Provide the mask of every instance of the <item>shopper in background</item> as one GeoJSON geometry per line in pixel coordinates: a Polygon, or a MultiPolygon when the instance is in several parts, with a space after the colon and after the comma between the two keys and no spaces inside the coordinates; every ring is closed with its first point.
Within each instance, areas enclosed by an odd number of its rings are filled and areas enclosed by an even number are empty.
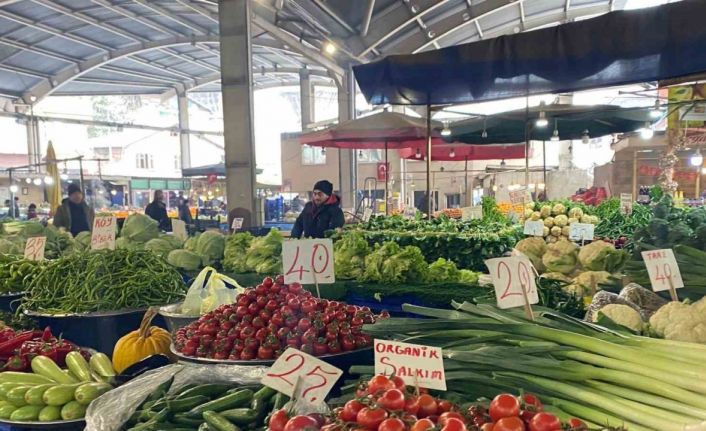
{"type": "Polygon", "coordinates": [[[154,193],[153,200],[145,209],[145,214],[158,222],[160,230],[167,231],[171,231],[171,222],[168,216],[164,199],[163,190],[156,190],[154,193]]]}
{"type": "Polygon", "coordinates": [[[178,218],[183,221],[188,225],[193,223],[193,218],[192,218],[189,206],[189,199],[180,194],[178,202],[178,218]]]}
{"type": "Polygon", "coordinates": [[[84,199],[82,191],[78,185],[71,183],[68,187],[68,197],[63,200],[61,205],[56,209],[53,221],[54,226],[64,228],[74,236],[83,231],[90,231],[93,223],[94,215],[93,209],[88,206],[84,199]]]}
{"type": "Polygon", "coordinates": [[[27,219],[29,220],[38,218],[37,217],[36,204],[32,203],[28,206],[27,215],[27,219]]]}
{"type": "Polygon", "coordinates": [[[324,238],[326,231],[338,228],[343,226],[345,222],[344,216],[340,206],[340,199],[337,195],[333,194],[333,184],[326,180],[321,180],[314,185],[312,201],[306,204],[303,211],[298,217],[290,235],[295,238],[307,237],[308,238],[324,238]]]}
{"type": "Polygon", "coordinates": [[[19,201],[19,197],[15,196],[14,201],[14,216],[15,218],[19,218],[20,216],[19,201]]]}

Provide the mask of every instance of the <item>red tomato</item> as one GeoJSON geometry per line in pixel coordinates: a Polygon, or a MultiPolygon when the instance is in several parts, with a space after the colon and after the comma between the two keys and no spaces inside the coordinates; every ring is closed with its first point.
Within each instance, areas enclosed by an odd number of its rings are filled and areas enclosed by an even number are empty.
{"type": "Polygon", "coordinates": [[[397,389],[390,389],[385,391],[382,396],[378,399],[377,404],[382,407],[388,410],[396,411],[401,410],[405,407],[405,398],[404,394],[401,390],[397,389]]]}
{"type": "Polygon", "coordinates": [[[415,416],[418,414],[419,408],[419,404],[418,397],[414,396],[411,396],[406,400],[404,410],[408,413],[415,416]]]}
{"type": "Polygon", "coordinates": [[[455,417],[451,417],[446,420],[441,430],[444,431],[466,431],[467,429],[463,420],[455,417]]]}
{"type": "Polygon", "coordinates": [[[494,424],[492,423],[485,423],[480,427],[480,431],[493,431],[494,424]]]}
{"type": "Polygon", "coordinates": [[[540,412],[535,415],[529,423],[529,431],[561,431],[562,428],[560,420],[555,416],[551,414],[543,412],[540,412]]]}
{"type": "Polygon", "coordinates": [[[401,419],[395,418],[388,418],[383,421],[379,426],[377,430],[380,431],[405,431],[406,427],[405,423],[401,419]]]}
{"type": "Polygon", "coordinates": [[[358,412],[363,409],[365,405],[356,400],[349,400],[344,406],[339,416],[340,419],[347,422],[355,422],[358,412]]]}
{"type": "Polygon", "coordinates": [[[568,425],[572,428],[569,429],[572,431],[587,431],[588,429],[587,425],[582,421],[576,418],[572,418],[568,421],[568,425]]]}
{"type": "Polygon", "coordinates": [[[257,358],[262,360],[266,360],[273,359],[274,353],[273,347],[269,347],[261,346],[258,349],[257,358]]]}
{"type": "Polygon", "coordinates": [[[432,416],[437,414],[437,403],[435,399],[431,396],[427,394],[423,394],[418,397],[419,409],[417,416],[421,418],[432,416]]]}
{"type": "Polygon", "coordinates": [[[524,422],[517,416],[511,417],[504,417],[497,421],[493,426],[492,431],[524,431],[526,430],[524,422]]]}
{"type": "Polygon", "coordinates": [[[280,409],[271,415],[268,425],[270,431],[284,431],[285,426],[289,420],[286,409],[280,409]]]}
{"type": "Polygon", "coordinates": [[[502,418],[515,416],[515,417],[519,416],[520,410],[520,404],[516,397],[509,394],[500,394],[495,397],[490,404],[489,413],[492,420],[496,422],[502,418]]]}
{"type": "Polygon", "coordinates": [[[535,412],[540,412],[543,410],[543,406],[541,402],[537,396],[533,394],[529,393],[522,394],[522,401],[525,405],[524,409],[529,410],[535,412]]]}
{"type": "Polygon", "coordinates": [[[410,431],[425,431],[434,429],[435,425],[431,420],[425,418],[419,420],[411,427],[410,431]]]}
{"type": "Polygon", "coordinates": [[[456,412],[447,412],[449,411],[442,413],[439,417],[438,424],[443,427],[449,419],[454,418],[461,420],[463,422],[465,422],[464,418],[460,413],[456,412]]]}
{"type": "Polygon", "coordinates": [[[284,431],[296,431],[317,430],[319,429],[319,425],[317,421],[313,417],[303,415],[299,415],[292,418],[287,422],[283,430],[284,431]]]}
{"type": "Polygon", "coordinates": [[[404,391],[406,387],[406,385],[404,381],[401,377],[397,376],[392,376],[390,380],[394,383],[396,388],[401,390],[404,391]]]}
{"type": "Polygon", "coordinates": [[[447,400],[439,400],[438,403],[438,408],[439,412],[447,412],[451,411],[453,407],[453,403],[447,400]]]}
{"type": "Polygon", "coordinates": [[[385,391],[389,389],[394,389],[395,385],[389,378],[383,375],[377,375],[372,378],[368,383],[368,392],[372,394],[385,391]]]}
{"type": "Polygon", "coordinates": [[[365,407],[359,411],[356,417],[356,422],[361,426],[369,430],[375,431],[382,422],[387,419],[388,415],[387,411],[381,408],[371,408],[365,407]]]}

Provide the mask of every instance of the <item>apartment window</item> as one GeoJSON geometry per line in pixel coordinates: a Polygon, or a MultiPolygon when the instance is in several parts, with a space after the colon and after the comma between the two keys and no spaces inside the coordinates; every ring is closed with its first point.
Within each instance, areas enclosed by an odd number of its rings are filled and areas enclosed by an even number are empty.
{"type": "Polygon", "coordinates": [[[322,165],[326,164],[326,156],[323,148],[319,147],[303,146],[302,149],[302,165],[322,165]]]}
{"type": "Polygon", "coordinates": [[[459,208],[460,206],[461,195],[460,193],[457,193],[453,194],[446,194],[446,207],[449,208],[459,208]]]}
{"type": "Polygon", "coordinates": [[[377,163],[382,161],[384,157],[383,154],[383,150],[377,149],[372,150],[358,150],[358,161],[361,163],[377,163]]]}
{"type": "Polygon", "coordinates": [[[136,154],[136,168],[141,169],[154,169],[153,158],[151,154],[136,154]]]}
{"type": "Polygon", "coordinates": [[[110,152],[110,148],[108,147],[95,147],[93,151],[94,151],[94,157],[101,159],[107,159],[109,156],[110,152]]]}

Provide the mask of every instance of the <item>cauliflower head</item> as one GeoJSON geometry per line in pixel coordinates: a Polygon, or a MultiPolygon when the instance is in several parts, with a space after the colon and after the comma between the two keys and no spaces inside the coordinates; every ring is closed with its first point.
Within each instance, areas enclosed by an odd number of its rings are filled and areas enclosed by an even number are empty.
{"type": "Polygon", "coordinates": [[[557,241],[548,245],[546,253],[542,256],[542,261],[545,267],[550,271],[555,272],[559,272],[563,274],[570,274],[575,268],[577,263],[578,247],[570,241],[557,241]]]}
{"type": "Polygon", "coordinates": [[[559,214],[561,215],[557,215],[554,219],[554,223],[555,225],[560,227],[564,227],[568,225],[568,217],[563,214],[559,214]]]}
{"type": "Polygon", "coordinates": [[[628,328],[635,332],[641,332],[644,326],[644,323],[639,313],[630,306],[622,304],[607,304],[596,313],[593,314],[592,319],[594,323],[600,323],[601,314],[615,323],[628,328]]]}
{"type": "Polygon", "coordinates": [[[528,257],[538,272],[544,272],[545,268],[542,262],[542,257],[546,251],[546,244],[543,238],[535,237],[529,237],[518,242],[515,247],[516,250],[528,257]]]}
{"type": "Polygon", "coordinates": [[[544,219],[544,226],[550,228],[554,226],[554,218],[552,217],[548,217],[544,219]]]}
{"type": "Polygon", "coordinates": [[[560,236],[562,232],[562,228],[558,226],[553,226],[550,231],[551,235],[558,237],[560,236]]]}
{"type": "Polygon", "coordinates": [[[558,203],[554,205],[552,209],[552,214],[556,216],[556,215],[565,214],[567,210],[565,206],[566,205],[560,204],[562,203],[558,203]]]}
{"type": "Polygon", "coordinates": [[[704,298],[690,305],[682,302],[670,302],[663,306],[655,313],[651,317],[649,321],[651,329],[657,336],[670,340],[700,343],[706,343],[706,302],[704,298]]]}
{"type": "Polygon", "coordinates": [[[540,213],[542,218],[550,217],[552,209],[551,206],[547,205],[543,205],[540,209],[540,213]]]}
{"type": "Polygon", "coordinates": [[[585,268],[594,271],[605,271],[614,272],[620,269],[626,261],[628,257],[625,252],[618,250],[611,244],[604,241],[595,241],[582,247],[579,252],[578,257],[580,264],[585,268]]]}
{"type": "Polygon", "coordinates": [[[569,210],[568,215],[569,218],[577,219],[577,220],[581,218],[584,214],[583,215],[583,210],[579,207],[574,207],[569,210]]]}

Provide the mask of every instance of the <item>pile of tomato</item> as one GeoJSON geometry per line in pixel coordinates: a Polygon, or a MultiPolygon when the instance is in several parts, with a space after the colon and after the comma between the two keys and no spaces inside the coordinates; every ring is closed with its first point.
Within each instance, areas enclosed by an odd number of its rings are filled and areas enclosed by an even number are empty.
{"type": "Polygon", "coordinates": [[[302,431],[306,430],[335,431],[569,431],[588,431],[586,425],[578,419],[572,419],[568,424],[562,424],[557,417],[543,411],[543,406],[537,397],[527,393],[520,398],[507,394],[498,395],[490,404],[489,409],[479,405],[471,405],[467,410],[449,401],[432,396],[424,390],[414,391],[407,387],[401,378],[377,375],[358,388],[355,399],[349,401],[342,407],[334,409],[331,415],[326,417],[317,414],[311,415],[289,415],[286,409],[279,410],[271,416],[268,425],[270,431],[302,431]]]}
{"type": "Polygon", "coordinates": [[[362,325],[374,323],[377,318],[389,317],[389,313],[384,312],[375,316],[368,307],[361,307],[314,297],[298,283],[284,284],[283,276],[275,278],[267,277],[258,287],[246,289],[245,293],[238,295],[235,303],[222,306],[177,331],[175,342],[176,350],[187,356],[225,360],[269,360],[278,358],[287,347],[292,347],[316,356],[339,353],[368,347],[372,345],[372,337],[362,333],[362,325]]]}

